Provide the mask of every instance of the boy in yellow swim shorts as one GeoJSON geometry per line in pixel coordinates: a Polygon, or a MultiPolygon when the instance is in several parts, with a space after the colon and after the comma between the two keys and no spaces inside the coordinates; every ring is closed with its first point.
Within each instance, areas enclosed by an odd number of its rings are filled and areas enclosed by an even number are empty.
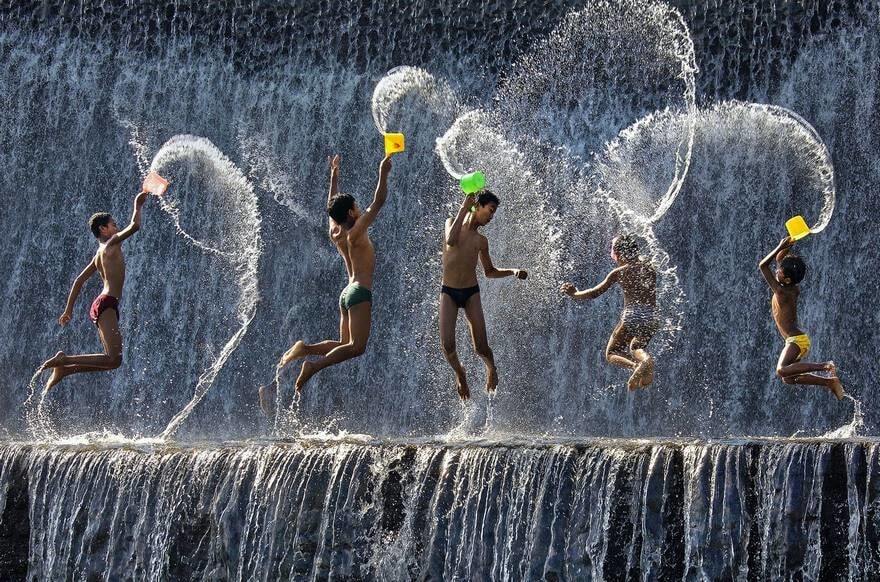
{"type": "Polygon", "coordinates": [[[844,390],[841,382],[837,376],[834,362],[812,363],[801,361],[808,355],[811,345],[810,337],[800,329],[797,322],[797,303],[799,295],[798,285],[805,275],[806,267],[801,257],[790,254],[790,250],[794,243],[793,239],[786,237],[759,263],[759,268],[772,292],[772,315],[779,331],[784,339],[784,346],[777,363],[776,372],[785,384],[815,385],[829,389],[838,400],[843,400],[844,390]],[[813,372],[828,371],[831,377],[819,376],[813,372]],[[770,265],[775,259],[777,266],[775,273],[771,270],[770,265]]]}

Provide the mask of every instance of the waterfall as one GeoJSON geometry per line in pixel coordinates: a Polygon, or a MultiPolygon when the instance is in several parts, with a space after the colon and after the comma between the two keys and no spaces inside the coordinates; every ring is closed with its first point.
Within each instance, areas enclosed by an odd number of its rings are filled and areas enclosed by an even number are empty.
{"type": "Polygon", "coordinates": [[[51,0],[0,4],[0,282],[0,376],[6,389],[0,393],[0,571],[5,579],[167,579],[870,580],[879,577],[878,450],[875,367],[869,348],[880,326],[872,276],[880,267],[874,236],[880,186],[880,2],[561,0],[549,3],[330,2],[281,4],[247,0],[207,9],[193,0],[88,3],[51,0]],[[382,131],[403,132],[408,148],[394,159],[387,203],[370,233],[377,251],[372,334],[366,355],[317,374],[300,397],[292,394],[296,366],[275,377],[277,359],[294,341],[336,338],[338,294],[348,279],[326,232],[327,156],[341,154],[340,189],[368,205],[382,152],[382,131]],[[475,398],[462,407],[439,346],[437,315],[443,223],[460,205],[457,176],[481,168],[502,202],[486,233],[496,266],[528,269],[529,279],[479,281],[501,384],[491,400],[481,389],[482,368],[462,324],[458,340],[475,398]],[[172,178],[167,194],[144,207],[142,229],[124,244],[128,276],[121,308],[123,365],[112,372],[71,376],[45,395],[34,369],[59,349],[72,355],[101,349],[86,308],[100,286],[86,284],[68,327],[57,326],[70,284],[96,251],[86,220],[95,211],[108,210],[124,225],[142,177],[151,168],[172,178]],[[658,272],[662,329],[649,347],[657,359],[654,385],[628,394],[625,374],[603,361],[607,338],[620,317],[621,299],[613,294],[584,305],[562,300],[560,282],[593,285],[612,268],[608,243],[621,230],[639,233],[658,272]],[[839,404],[824,391],[781,384],[773,372],[782,343],[769,315],[769,293],[756,268],[794,214],[805,215],[814,232],[797,246],[808,266],[799,308],[800,323],[813,339],[811,358],[836,361],[850,398],[839,404]],[[258,411],[257,387],[277,381],[283,414],[272,423],[258,411]]]}
{"type": "Polygon", "coordinates": [[[464,446],[427,441],[379,443],[345,439],[284,444],[242,444],[215,449],[177,447],[5,446],[0,457],[0,549],[9,574],[26,570],[35,579],[78,578],[155,580],[205,578],[236,580],[312,579],[743,579],[872,579],[880,566],[873,541],[878,533],[876,476],[880,458],[876,443],[830,443],[803,441],[690,443],[686,441],[494,442],[464,446]]]}

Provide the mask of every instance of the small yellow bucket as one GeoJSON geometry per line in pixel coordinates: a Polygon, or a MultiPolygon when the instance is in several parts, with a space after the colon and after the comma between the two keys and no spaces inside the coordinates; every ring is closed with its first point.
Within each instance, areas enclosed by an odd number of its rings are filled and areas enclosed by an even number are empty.
{"type": "Polygon", "coordinates": [[[785,226],[790,236],[794,240],[799,240],[810,234],[810,229],[805,220],[801,215],[797,215],[786,221],[785,226]]]}
{"type": "Polygon", "coordinates": [[[405,141],[404,134],[400,133],[384,133],[384,147],[386,156],[396,153],[399,153],[405,151],[405,141]]]}

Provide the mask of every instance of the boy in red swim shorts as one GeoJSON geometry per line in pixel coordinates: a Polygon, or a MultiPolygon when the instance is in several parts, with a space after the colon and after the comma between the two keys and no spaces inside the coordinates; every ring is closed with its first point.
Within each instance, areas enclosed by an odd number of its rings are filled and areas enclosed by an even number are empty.
{"type": "Polygon", "coordinates": [[[99,247],[93,259],[76,278],[68,297],[66,307],[58,321],[63,327],[71,320],[72,310],[84,283],[97,272],[104,283],[102,292],[93,302],[89,312],[90,318],[97,327],[104,350],[102,354],[67,355],[60,351],[42,365],[41,370],[52,369],[52,373],[46,385],[47,390],[59,383],[63,378],[72,374],[110,370],[118,368],[122,360],[122,338],[118,327],[119,315],[119,300],[122,294],[125,277],[125,263],[120,244],[139,230],[141,221],[141,209],[150,192],[142,191],[135,198],[131,221],[126,228],[119,230],[112,216],[105,212],[96,213],[89,220],[90,229],[99,242],[99,247]]]}

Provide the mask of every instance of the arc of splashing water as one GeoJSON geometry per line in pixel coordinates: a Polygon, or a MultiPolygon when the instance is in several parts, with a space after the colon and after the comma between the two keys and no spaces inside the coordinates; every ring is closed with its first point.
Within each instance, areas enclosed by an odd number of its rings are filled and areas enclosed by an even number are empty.
{"type": "Polygon", "coordinates": [[[385,134],[388,130],[388,117],[390,108],[399,100],[408,94],[417,93],[423,98],[431,111],[437,113],[447,110],[454,115],[458,113],[461,106],[460,101],[454,91],[445,81],[438,79],[426,70],[417,67],[407,66],[399,66],[388,71],[375,86],[371,99],[371,111],[374,122],[379,132],[385,134]]]}
{"type": "Polygon", "coordinates": [[[816,224],[810,228],[810,232],[814,234],[819,233],[827,227],[833,214],[836,203],[836,185],[832,158],[827,146],[813,126],[797,113],[787,108],[778,105],[753,103],[743,104],[736,102],[730,102],[735,105],[745,105],[753,109],[771,111],[783,117],[788,117],[807,138],[812,141],[822,159],[820,167],[820,179],[824,185],[823,192],[823,206],[816,224]]]}
{"type": "MultiPolygon", "coordinates": [[[[696,128],[696,74],[698,70],[696,63],[694,44],[683,16],[675,7],[665,6],[668,13],[672,42],[676,49],[675,54],[678,58],[681,66],[679,76],[685,87],[682,96],[686,104],[684,115],[686,135],[674,152],[674,169],[672,179],[652,215],[643,218],[649,224],[653,224],[663,217],[673,204],[683,185],[691,164],[696,128]]],[[[668,107],[665,111],[649,113],[618,133],[616,137],[605,145],[604,151],[606,155],[621,147],[622,143],[650,127],[659,116],[668,115],[670,111],[668,107]]],[[[606,191],[606,197],[610,199],[610,193],[606,191]]]]}
{"type": "MultiPolygon", "coordinates": [[[[640,15],[659,25],[666,34],[661,40],[669,42],[671,56],[679,64],[677,77],[685,85],[681,97],[685,103],[685,134],[674,151],[674,170],[671,182],[660,199],[657,207],[651,215],[643,218],[649,223],[656,223],[672,206],[683,185],[691,164],[696,127],[696,75],[697,69],[694,44],[688,27],[680,11],[667,3],[652,0],[643,2],[615,0],[610,2],[599,2],[592,6],[571,11],[559,26],[530,53],[518,62],[522,71],[532,72],[526,75],[521,72],[513,76],[513,83],[505,87],[509,92],[513,86],[527,87],[531,85],[535,75],[545,82],[553,77],[542,64],[552,64],[555,60],[548,60],[548,55],[558,48],[558,44],[576,29],[576,22],[592,22],[597,16],[594,10],[604,11],[616,6],[623,10],[634,10],[640,15]]],[[[615,148],[625,139],[646,129],[656,119],[658,111],[646,115],[618,133],[603,149],[615,148]]],[[[600,154],[595,154],[594,163],[599,162],[600,154]]],[[[496,114],[500,123],[504,121],[496,114]]]]}
{"type": "Polygon", "coordinates": [[[159,437],[165,441],[173,435],[207,393],[229,357],[239,345],[256,313],[256,305],[258,300],[257,281],[257,265],[262,246],[256,197],[251,184],[234,164],[207,138],[189,135],[177,135],[167,141],[156,154],[149,169],[160,172],[163,165],[186,156],[197,154],[205,156],[222,172],[238,183],[244,197],[243,202],[252,205],[251,211],[255,218],[255,222],[249,247],[243,255],[240,251],[226,251],[206,244],[190,235],[181,226],[179,208],[167,199],[160,199],[161,207],[172,219],[179,234],[196,247],[220,256],[227,260],[238,270],[241,298],[238,310],[241,327],[224,345],[214,363],[199,376],[192,399],[171,420],[159,437]]]}
{"type": "Polygon", "coordinates": [[[684,157],[681,154],[681,142],[675,153],[675,168],[672,181],[654,213],[647,221],[652,224],[658,220],[668,211],[681,189],[690,167],[694,141],[696,119],[695,78],[697,70],[694,45],[687,26],[682,15],[677,9],[670,7],[675,24],[672,28],[673,34],[673,41],[677,46],[682,47],[684,54],[680,54],[681,62],[680,78],[685,84],[684,98],[687,104],[686,112],[687,128],[684,157]]]}

